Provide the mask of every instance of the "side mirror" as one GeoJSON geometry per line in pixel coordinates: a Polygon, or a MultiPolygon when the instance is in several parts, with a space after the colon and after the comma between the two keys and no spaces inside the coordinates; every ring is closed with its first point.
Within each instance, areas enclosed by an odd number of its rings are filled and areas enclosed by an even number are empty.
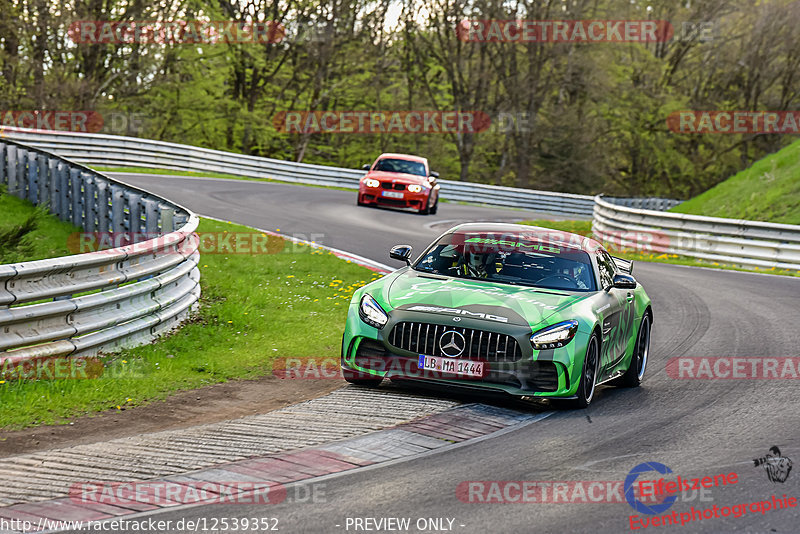
{"type": "Polygon", "coordinates": [[[362,166],[362,170],[370,171],[371,165],[369,164],[365,164],[362,166]]]}
{"type": "Polygon", "coordinates": [[[615,274],[613,278],[613,287],[619,289],[635,289],[637,286],[637,282],[632,276],[625,274],[615,274]]]}
{"type": "Polygon", "coordinates": [[[434,178],[434,179],[439,177],[439,173],[434,171],[431,171],[430,174],[430,176],[434,178]]]}
{"type": "Polygon", "coordinates": [[[409,245],[396,245],[390,249],[390,253],[389,254],[390,258],[398,260],[403,261],[408,265],[410,265],[410,259],[412,251],[412,247],[409,245]]]}

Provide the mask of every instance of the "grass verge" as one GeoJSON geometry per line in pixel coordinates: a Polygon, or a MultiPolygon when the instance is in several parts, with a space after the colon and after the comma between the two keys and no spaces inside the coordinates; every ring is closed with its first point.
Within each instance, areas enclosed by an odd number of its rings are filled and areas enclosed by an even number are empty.
{"type": "Polygon", "coordinates": [[[71,224],[60,221],[57,217],[37,208],[29,202],[12,195],[0,191],[0,233],[3,237],[4,242],[0,244],[0,264],[36,260],[56,257],[73,254],[68,248],[68,239],[70,235],[81,230],[71,224]],[[23,231],[25,235],[19,236],[18,230],[26,224],[29,220],[33,221],[29,231],[23,231]],[[10,237],[13,233],[22,238],[11,247],[10,237]]]}
{"type": "Polygon", "coordinates": [[[800,141],[796,141],[783,149],[756,162],[751,166],[701,194],[671,209],[672,212],[730,218],[745,219],[799,225],[800,221],[800,141]]]}
{"type": "MultiPolygon", "coordinates": [[[[700,267],[704,267],[751,272],[757,272],[789,276],[800,276],[800,271],[775,269],[761,269],[757,268],[749,269],[734,265],[726,264],[673,254],[659,253],[648,253],[627,249],[623,250],[617,249],[608,249],[613,255],[627,260],[662,263],[700,267]]],[[[557,221],[545,220],[532,220],[521,222],[524,224],[548,228],[594,238],[592,230],[592,221],[574,220],[557,221]]]]}
{"type": "MultiPolygon", "coordinates": [[[[380,276],[365,268],[342,260],[327,252],[286,241],[281,252],[270,254],[204,254],[201,258],[201,307],[193,320],[156,343],[120,352],[104,357],[106,368],[115,370],[95,379],[75,380],[6,381],[0,385],[0,421],[4,430],[13,430],[41,424],[65,423],[72,418],[111,409],[121,409],[165,398],[171,393],[235,379],[245,379],[269,375],[274,357],[338,357],[340,340],[350,297],[355,289],[380,276]]],[[[202,232],[253,232],[249,227],[203,219],[198,229],[202,232]]]]}

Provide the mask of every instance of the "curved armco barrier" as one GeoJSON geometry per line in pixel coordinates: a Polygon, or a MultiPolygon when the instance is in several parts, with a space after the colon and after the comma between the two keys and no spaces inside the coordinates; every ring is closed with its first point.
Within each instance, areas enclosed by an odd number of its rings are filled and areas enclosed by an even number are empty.
{"type": "Polygon", "coordinates": [[[605,242],[646,252],[679,254],[713,261],[736,264],[748,267],[800,270],[800,226],[754,221],[709,217],[638,209],[622,206],[597,196],[595,200],[594,215],[592,228],[595,235],[605,242]]]}
{"type": "Polygon", "coordinates": [[[9,193],[48,207],[58,217],[90,232],[128,233],[157,238],[97,252],[0,266],[0,362],[14,363],[38,357],[94,354],[100,351],[146,343],[180,323],[200,296],[196,230],[199,218],[181,206],[142,190],[122,184],[86,167],[42,150],[0,139],[0,183],[9,193]]]}

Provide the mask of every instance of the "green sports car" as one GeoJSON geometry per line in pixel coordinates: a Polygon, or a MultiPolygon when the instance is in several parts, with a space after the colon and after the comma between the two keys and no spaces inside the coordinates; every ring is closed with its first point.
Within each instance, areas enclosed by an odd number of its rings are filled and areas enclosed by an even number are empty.
{"type": "Polygon", "coordinates": [[[600,383],[632,387],[639,386],[646,368],[653,317],[650,300],[642,286],[631,276],[632,262],[611,257],[599,242],[578,235],[531,226],[489,223],[472,223],[455,226],[437,239],[411,264],[411,246],[393,246],[389,257],[407,262],[407,266],[357,290],[350,304],[343,338],[341,364],[346,381],[363,386],[378,386],[383,379],[421,381],[438,388],[454,388],[498,392],[522,398],[568,398],[575,407],[588,407],[600,383]]]}

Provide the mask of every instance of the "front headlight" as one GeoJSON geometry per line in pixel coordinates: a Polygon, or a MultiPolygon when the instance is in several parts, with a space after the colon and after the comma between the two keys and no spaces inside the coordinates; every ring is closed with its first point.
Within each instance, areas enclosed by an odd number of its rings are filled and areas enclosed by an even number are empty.
{"type": "Polygon", "coordinates": [[[365,185],[369,187],[377,187],[381,184],[380,183],[378,180],[374,179],[368,179],[366,180],[365,181],[365,185]]]}
{"type": "Polygon", "coordinates": [[[361,300],[359,308],[360,319],[369,325],[380,329],[388,322],[388,316],[384,310],[380,306],[370,294],[365,294],[361,300]]]}
{"type": "Polygon", "coordinates": [[[420,185],[413,184],[408,186],[408,191],[414,193],[418,193],[422,191],[422,186],[420,185]]]}
{"type": "Polygon", "coordinates": [[[578,321],[574,320],[570,320],[561,322],[541,330],[533,334],[530,339],[532,345],[535,350],[542,350],[559,348],[565,346],[570,342],[577,332],[578,326],[578,321]]]}

